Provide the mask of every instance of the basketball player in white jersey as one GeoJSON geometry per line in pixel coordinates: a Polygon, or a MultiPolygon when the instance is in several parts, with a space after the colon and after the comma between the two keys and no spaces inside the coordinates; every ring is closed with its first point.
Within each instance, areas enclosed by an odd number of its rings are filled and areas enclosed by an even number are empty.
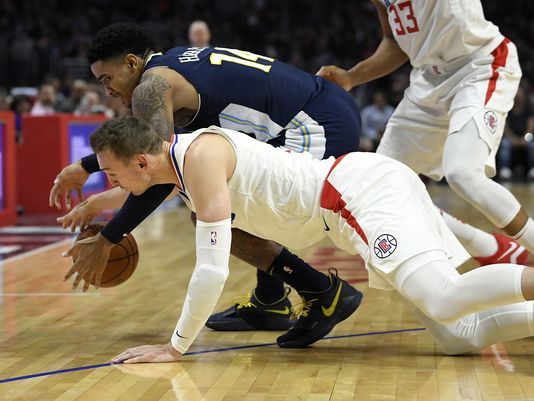
{"type": "Polygon", "coordinates": [[[410,78],[410,85],[388,124],[377,152],[403,162],[417,172],[437,180],[445,176],[451,188],[485,215],[493,224],[511,237],[498,234],[492,236],[443,213],[446,222],[468,251],[483,264],[510,262],[526,263],[529,251],[534,254],[534,222],[509,191],[489,178],[495,175],[495,157],[503,132],[507,113],[511,109],[521,76],[516,47],[500,33],[498,27],[485,19],[480,0],[372,0],[377,9],[384,37],[374,54],[347,71],[334,66],[322,67],[318,74],[342,86],[347,90],[390,73],[409,60],[413,67],[410,78]]]}
{"type": "MultiPolygon", "coordinates": [[[[374,153],[350,153],[337,159],[315,160],[311,155],[288,152],[254,140],[235,131],[213,127],[174,137],[171,143],[162,141],[151,127],[135,117],[127,116],[105,122],[91,137],[91,145],[112,184],[137,195],[156,184],[174,183],[186,204],[197,213],[196,242],[196,262],[181,315],[170,341],[167,345],[147,345],[129,349],[115,358],[113,363],[164,362],[177,360],[190,346],[217,302],[228,274],[228,264],[232,225],[252,234],[292,248],[308,247],[328,235],[341,250],[362,255],[369,273],[371,287],[397,290],[414,308],[442,351],[449,354],[464,353],[493,343],[534,335],[534,303],[525,301],[534,299],[534,269],[512,264],[492,265],[460,275],[455,268],[470,257],[447,227],[418,177],[410,168],[394,160],[374,153]]],[[[306,302],[306,308],[293,328],[276,340],[281,347],[310,344],[309,339],[318,337],[318,328],[332,328],[328,321],[342,321],[359,305],[358,292],[331,273],[329,297],[297,289],[312,284],[314,278],[301,271],[288,272],[281,269],[270,273],[289,279],[306,302]]],[[[99,201],[102,208],[119,206],[126,197],[118,191],[115,200],[106,195],[99,201]]],[[[78,272],[74,285],[80,282],[83,272],[78,272]]],[[[66,254],[76,252],[77,243],[66,254]]]]}

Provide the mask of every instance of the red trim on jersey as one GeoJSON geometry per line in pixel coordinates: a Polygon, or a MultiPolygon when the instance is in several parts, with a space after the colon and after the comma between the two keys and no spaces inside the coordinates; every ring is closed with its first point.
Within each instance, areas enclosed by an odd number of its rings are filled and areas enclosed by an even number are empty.
{"type": "Polygon", "coordinates": [[[325,209],[330,210],[335,213],[340,213],[350,226],[354,228],[363,241],[368,245],[368,241],[366,236],[356,220],[349,210],[346,209],[346,204],[341,197],[341,195],[328,180],[330,175],[333,170],[345,156],[345,154],[337,159],[332,166],[325,180],[321,195],[321,199],[320,206],[325,209]]]}
{"type": "Polygon", "coordinates": [[[495,90],[499,73],[497,70],[500,67],[505,67],[508,54],[508,48],[507,44],[511,41],[506,37],[499,45],[496,49],[493,50],[491,54],[494,58],[492,65],[492,69],[493,73],[488,84],[484,106],[488,103],[492,95],[495,90]]]}

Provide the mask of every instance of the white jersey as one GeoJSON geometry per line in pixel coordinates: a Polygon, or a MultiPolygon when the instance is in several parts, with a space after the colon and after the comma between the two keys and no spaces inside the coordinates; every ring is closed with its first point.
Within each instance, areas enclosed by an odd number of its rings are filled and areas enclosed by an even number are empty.
{"type": "Polygon", "coordinates": [[[439,75],[441,68],[445,71],[458,65],[463,65],[468,58],[488,54],[500,44],[504,38],[497,26],[485,19],[480,0],[379,0],[387,7],[389,23],[394,36],[401,49],[407,54],[413,67],[418,68],[431,68],[439,75]]]}
{"type": "Polygon", "coordinates": [[[237,163],[232,178],[228,181],[233,217],[233,226],[261,238],[272,240],[294,249],[301,249],[320,241],[325,235],[320,214],[320,197],[325,178],[334,161],[333,157],[323,161],[316,160],[310,153],[291,153],[281,148],[276,148],[235,131],[217,127],[211,127],[207,129],[199,129],[190,134],[174,135],[170,151],[176,173],[184,191],[180,193],[186,204],[193,212],[197,210],[185,185],[183,171],[185,154],[191,143],[202,133],[209,132],[223,135],[235,148],[237,163]]]}

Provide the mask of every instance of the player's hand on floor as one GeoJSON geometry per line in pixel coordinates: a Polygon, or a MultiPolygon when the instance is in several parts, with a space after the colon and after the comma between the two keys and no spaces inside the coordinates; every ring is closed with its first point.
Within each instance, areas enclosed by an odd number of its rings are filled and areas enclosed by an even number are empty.
{"type": "Polygon", "coordinates": [[[145,345],[128,349],[116,357],[112,359],[111,363],[123,363],[127,364],[136,363],[140,363],[171,362],[178,361],[182,354],[176,350],[174,348],[170,343],[162,345],[145,345]]]}
{"type": "Polygon", "coordinates": [[[75,272],[77,274],[73,282],[72,288],[76,290],[82,279],[85,281],[83,287],[83,292],[87,291],[91,283],[94,283],[95,288],[99,288],[104,270],[108,261],[111,249],[115,244],[112,243],[99,233],[93,237],[77,241],[74,244],[70,249],[63,254],[64,257],[73,257],[74,262],[72,266],[65,276],[64,281],[68,280],[75,272]]]}
{"type": "Polygon", "coordinates": [[[56,219],[61,224],[64,229],[70,229],[73,233],[79,225],[81,231],[83,231],[91,222],[102,210],[99,209],[92,200],[94,198],[90,197],[83,201],[74,207],[70,212],[65,215],[56,219]]]}
{"type": "Polygon", "coordinates": [[[329,66],[324,66],[320,68],[316,75],[320,76],[342,87],[347,91],[352,89],[352,85],[350,81],[349,73],[345,70],[336,66],[331,65],[329,66]]]}
{"type": "Polygon", "coordinates": [[[83,200],[82,188],[90,174],[83,169],[80,162],[76,162],[62,169],[54,181],[54,184],[49,195],[49,203],[50,207],[54,206],[58,209],[61,209],[63,199],[67,210],[70,210],[71,204],[72,190],[76,191],[80,200],[83,200]]]}

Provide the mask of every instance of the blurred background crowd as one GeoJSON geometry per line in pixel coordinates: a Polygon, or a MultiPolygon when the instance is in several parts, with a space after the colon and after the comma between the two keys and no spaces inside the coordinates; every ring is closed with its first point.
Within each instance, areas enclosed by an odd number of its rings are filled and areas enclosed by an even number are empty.
{"type": "MultiPolygon", "coordinates": [[[[83,1],[39,0],[0,0],[0,58],[5,61],[0,64],[0,110],[14,110],[19,117],[22,113],[44,115],[59,112],[82,114],[103,113],[110,117],[127,112],[119,102],[105,96],[99,84],[92,79],[84,54],[95,32],[112,22],[127,21],[142,24],[152,35],[154,49],[163,50],[177,45],[218,46],[237,48],[273,57],[315,74],[321,65],[334,64],[347,68],[373,53],[381,37],[380,27],[374,6],[369,0],[354,1],[294,0],[289,1],[271,0],[158,0],[145,2],[90,0],[83,1]]],[[[504,1],[482,0],[487,18],[499,25],[501,31],[517,45],[524,76],[514,106],[510,114],[498,158],[500,180],[517,178],[534,180],[534,45],[534,9],[528,0],[510,0],[504,1]]],[[[353,95],[362,110],[363,129],[362,150],[375,150],[385,125],[408,84],[410,65],[405,66],[387,77],[354,90],[353,95]]]]}

